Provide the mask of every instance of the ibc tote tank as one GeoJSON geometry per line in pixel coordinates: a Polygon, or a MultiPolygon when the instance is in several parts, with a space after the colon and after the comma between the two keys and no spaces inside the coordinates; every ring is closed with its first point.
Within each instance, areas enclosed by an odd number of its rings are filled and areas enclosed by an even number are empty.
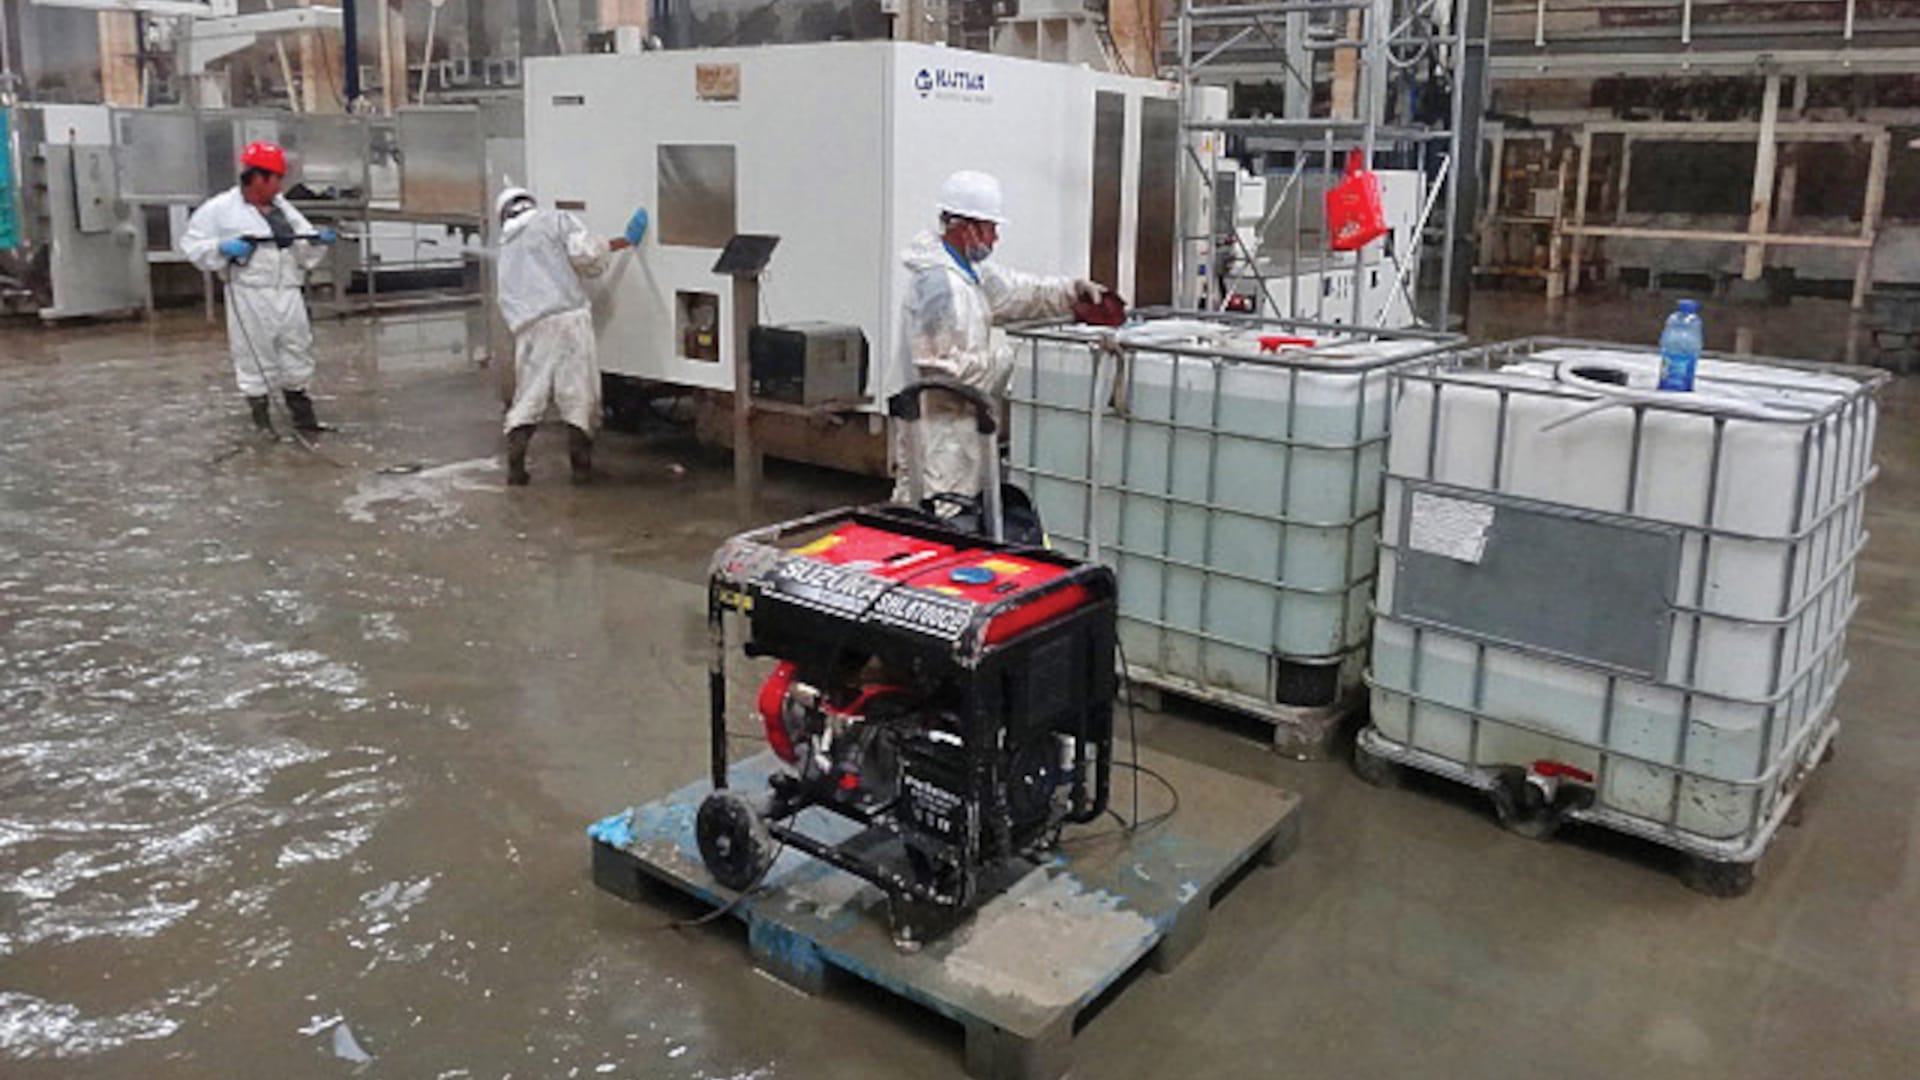
{"type": "Polygon", "coordinates": [[[1821,756],[1837,725],[1831,705],[1846,671],[1845,645],[1872,464],[1879,372],[1772,361],[1702,358],[1692,394],[1658,392],[1659,356],[1648,350],[1535,339],[1401,371],[1394,398],[1372,679],[1372,727],[1361,735],[1361,752],[1487,786],[1504,770],[1543,770],[1591,787],[1591,803],[1571,814],[1711,859],[1751,865],[1779,824],[1797,781],[1821,756]]]}
{"type": "Polygon", "coordinates": [[[1276,741],[1309,756],[1359,687],[1369,633],[1388,411],[1388,376],[1395,367],[1438,353],[1458,340],[1450,336],[1207,315],[1159,313],[1117,332],[1062,324],[1017,329],[1011,429],[1011,477],[1029,490],[1057,547],[1113,566],[1120,582],[1120,635],[1131,680],[1256,716],[1276,725],[1276,741]]]}

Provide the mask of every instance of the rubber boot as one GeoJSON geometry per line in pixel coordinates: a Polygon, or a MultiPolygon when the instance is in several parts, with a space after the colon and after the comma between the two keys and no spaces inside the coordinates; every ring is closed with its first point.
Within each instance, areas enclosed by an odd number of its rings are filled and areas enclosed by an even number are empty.
{"type": "Polygon", "coordinates": [[[527,454],[535,428],[531,424],[512,428],[507,434],[508,448],[508,485],[523,486],[529,483],[530,477],[526,467],[527,454]]]}
{"type": "Polygon", "coordinates": [[[312,401],[305,391],[295,390],[286,390],[283,396],[289,410],[292,415],[295,428],[299,431],[313,433],[334,430],[329,426],[321,423],[317,418],[312,401]]]}
{"type": "Polygon", "coordinates": [[[272,424],[270,398],[265,395],[247,397],[253,423],[258,430],[270,436],[277,436],[272,424]]]}
{"type": "Polygon", "coordinates": [[[572,481],[576,484],[584,484],[592,479],[592,438],[587,432],[577,427],[569,426],[568,430],[569,438],[568,454],[572,481]]]}

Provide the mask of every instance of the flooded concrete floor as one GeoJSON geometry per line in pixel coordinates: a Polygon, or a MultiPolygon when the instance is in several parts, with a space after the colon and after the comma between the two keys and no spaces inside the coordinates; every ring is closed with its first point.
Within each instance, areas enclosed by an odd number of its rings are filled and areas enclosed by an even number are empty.
{"type": "MultiPolygon", "coordinates": [[[[502,487],[492,380],[465,357],[459,315],[321,324],[318,403],[344,430],[323,440],[335,464],[250,438],[217,335],[186,312],[143,324],[0,331],[0,1072],[7,1076],[758,1077],[959,1076],[959,1033],[939,1019],[854,990],[810,1001],[751,971],[737,928],[662,929],[685,909],[627,905],[587,882],[587,821],[685,782],[705,767],[701,574],[710,548],[730,530],[727,458],[691,449],[669,426],[603,440],[604,483],[580,490],[565,483],[560,441],[543,432],[529,490],[502,487]]],[[[1307,796],[1306,841],[1289,864],[1248,877],[1215,913],[1210,937],[1176,974],[1139,977],[1080,1033],[1076,1076],[1467,1075],[1911,1076],[1920,1049],[1920,741],[1908,729],[1920,652],[1920,395],[1905,381],[1888,389],[1880,453],[1839,757],[1814,784],[1804,825],[1785,831],[1753,896],[1713,902],[1682,889],[1662,852],[1588,834],[1544,846],[1500,832],[1479,804],[1431,785],[1379,792],[1335,764],[1294,764],[1258,751],[1247,728],[1143,716],[1145,742],[1307,796]]],[[[1477,332],[1655,335],[1662,302],[1597,302],[1545,313],[1536,297],[1484,297],[1477,332]]],[[[1846,355],[1840,306],[1804,302],[1753,319],[1759,351],[1830,358],[1846,355]]],[[[776,466],[768,518],[877,496],[879,484],[776,466]]]]}

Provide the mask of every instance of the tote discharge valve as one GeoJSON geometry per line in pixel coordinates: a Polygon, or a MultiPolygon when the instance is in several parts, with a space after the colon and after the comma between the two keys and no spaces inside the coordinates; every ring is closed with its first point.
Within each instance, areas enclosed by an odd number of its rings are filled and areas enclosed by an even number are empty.
{"type": "Polygon", "coordinates": [[[1024,858],[1051,843],[1063,827],[1102,816],[1109,800],[1115,672],[1115,585],[1110,570],[1033,548],[997,543],[940,527],[932,516],[901,506],[830,512],[740,535],[716,553],[709,589],[709,619],[715,642],[710,682],[714,790],[698,809],[696,833],[702,860],[719,883],[739,891],[755,887],[784,847],[796,849],[875,884],[887,894],[895,938],[904,943],[938,935],[1029,868],[1024,858]],[[778,661],[758,690],[757,713],[769,745],[784,764],[761,791],[727,787],[726,612],[745,615],[747,655],[778,661]],[[836,843],[801,829],[798,814],[815,807],[854,823],[836,843]]]}

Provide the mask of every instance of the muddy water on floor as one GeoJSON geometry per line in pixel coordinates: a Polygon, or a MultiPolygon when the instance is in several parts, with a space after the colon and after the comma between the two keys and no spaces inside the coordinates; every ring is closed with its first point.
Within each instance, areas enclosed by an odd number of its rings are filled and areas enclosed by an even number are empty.
{"type": "MultiPolygon", "coordinates": [[[[8,328],[0,378],[0,778],[0,1058],[8,1075],[334,1075],[357,1068],[385,1075],[776,1076],[778,1041],[709,1039],[709,1010],[735,1014],[750,974],[690,991],[700,941],[655,933],[605,934],[595,920],[637,918],[624,904],[610,911],[585,882],[585,821],[698,770],[700,629],[693,578],[727,530],[724,465],[667,432],[605,441],[606,484],[582,491],[554,481],[563,464],[544,442],[536,449],[537,488],[509,494],[500,482],[489,380],[468,364],[454,319],[438,333],[323,324],[318,401],[343,430],[323,440],[330,462],[250,435],[213,340],[190,318],[56,334],[8,328]]],[[[829,483],[820,505],[844,499],[829,483]]]]}
{"type": "MultiPolygon", "coordinates": [[[[509,492],[498,483],[498,403],[459,343],[460,320],[320,325],[319,406],[344,428],[323,445],[344,467],[251,441],[216,337],[190,316],[55,332],[0,326],[0,1077],[875,1077],[960,1075],[953,1029],[876,994],[804,1000],[750,971],[737,930],[664,931],[674,904],[625,905],[587,882],[585,822],[700,775],[706,747],[700,571],[729,522],[726,457],[697,452],[669,428],[602,440],[606,483],[576,491],[550,434],[536,443],[533,487],[509,492]]],[[[1159,749],[1306,793],[1304,846],[1279,872],[1251,874],[1215,911],[1209,940],[1173,976],[1138,978],[1080,1035],[1076,1076],[1499,1075],[1539,1058],[1541,1031],[1553,1031],[1555,1073],[1566,1076],[1908,1076],[1920,1051],[1914,844],[1920,755],[1909,732],[1920,609],[1913,585],[1920,402],[1907,379],[1883,395],[1882,478],[1871,496],[1842,753],[1750,896],[1732,905],[1687,894],[1656,861],[1577,840],[1543,846],[1499,833],[1478,801],[1366,788],[1337,766],[1284,763],[1227,727],[1142,717],[1143,735],[1159,749]]],[[[1549,315],[1528,297],[1479,306],[1477,331],[1653,339],[1666,302],[1582,302],[1549,315]]],[[[1828,306],[1754,316],[1758,350],[1833,359],[1846,327],[1828,306]]],[[[776,468],[770,518],[874,496],[875,487],[776,468]]],[[[1709,342],[1738,327],[1709,307],[1709,342]]]]}

